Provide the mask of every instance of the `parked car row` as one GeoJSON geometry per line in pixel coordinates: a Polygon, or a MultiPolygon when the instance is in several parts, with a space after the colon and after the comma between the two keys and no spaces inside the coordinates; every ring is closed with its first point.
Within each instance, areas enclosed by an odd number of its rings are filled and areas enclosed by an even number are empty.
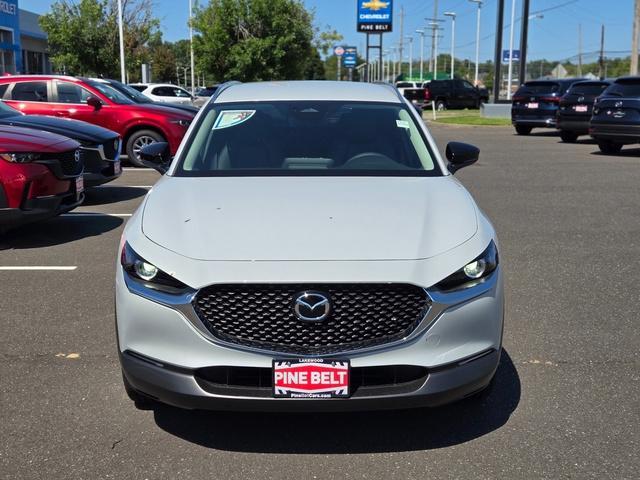
{"type": "Polygon", "coordinates": [[[524,83],[512,98],[512,122],[518,134],[527,135],[535,128],[554,128],[559,130],[563,142],[575,143],[580,135],[589,135],[595,139],[601,152],[609,154],[619,152],[624,145],[640,143],[640,77],[623,77],[613,81],[603,80],[570,79],[556,80],[532,81],[524,83]]]}

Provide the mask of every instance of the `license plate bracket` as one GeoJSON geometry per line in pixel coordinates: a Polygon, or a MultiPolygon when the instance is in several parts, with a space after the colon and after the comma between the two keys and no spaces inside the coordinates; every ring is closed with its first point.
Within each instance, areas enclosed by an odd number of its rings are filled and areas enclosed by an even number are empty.
{"type": "Polygon", "coordinates": [[[75,185],[76,199],[80,199],[82,194],[84,190],[84,180],[82,174],[75,179],[75,185]]]}
{"type": "Polygon", "coordinates": [[[578,112],[587,112],[588,110],[588,106],[586,105],[576,105],[575,107],[575,111],[578,112]]]}
{"type": "Polygon", "coordinates": [[[119,175],[122,171],[121,164],[120,160],[116,160],[113,165],[114,175],[119,175]]]}
{"type": "Polygon", "coordinates": [[[350,378],[350,361],[345,359],[306,358],[292,359],[274,359],[272,363],[273,381],[273,397],[280,398],[316,399],[348,398],[350,394],[349,382],[350,378]]]}

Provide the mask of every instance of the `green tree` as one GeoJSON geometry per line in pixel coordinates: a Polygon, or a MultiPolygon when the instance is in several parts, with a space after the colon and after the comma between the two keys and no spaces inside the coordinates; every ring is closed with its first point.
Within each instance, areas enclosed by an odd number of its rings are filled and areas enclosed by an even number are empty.
{"type": "Polygon", "coordinates": [[[300,0],[210,0],[208,5],[196,11],[193,21],[193,26],[197,33],[194,39],[194,46],[199,69],[214,77],[218,81],[233,79],[244,81],[290,79],[301,79],[305,77],[313,52],[312,42],[313,38],[312,17],[300,0]]]}
{"type": "MultiPolygon", "coordinates": [[[[51,59],[55,70],[66,73],[92,75],[117,76],[119,72],[119,44],[117,20],[117,0],[58,0],[53,3],[49,12],[40,18],[41,26],[48,36],[51,59]]],[[[160,39],[159,22],[153,15],[151,0],[124,0],[123,5],[123,17],[125,50],[127,69],[134,79],[139,78],[140,64],[150,60],[149,43],[160,39]]]]}

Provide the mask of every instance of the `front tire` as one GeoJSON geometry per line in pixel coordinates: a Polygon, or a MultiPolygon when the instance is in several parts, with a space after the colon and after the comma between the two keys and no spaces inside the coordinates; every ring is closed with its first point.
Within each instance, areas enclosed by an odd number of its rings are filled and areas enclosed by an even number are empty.
{"type": "Polygon", "coordinates": [[[128,138],[126,146],[126,152],[130,163],[138,167],[143,167],[143,165],[139,155],[140,150],[145,146],[153,143],[166,141],[162,135],[152,130],[140,130],[135,132],[128,138]]]}
{"type": "Polygon", "coordinates": [[[529,135],[531,132],[532,131],[532,127],[524,126],[520,125],[516,125],[515,128],[516,131],[518,135],[529,135]]]}
{"type": "Polygon", "coordinates": [[[574,143],[578,140],[578,135],[574,132],[571,131],[561,130],[560,135],[563,142],[568,143],[574,143]]]}
{"type": "Polygon", "coordinates": [[[598,141],[598,146],[601,152],[605,154],[616,154],[620,152],[622,148],[622,144],[611,142],[613,141],[598,141]]]}

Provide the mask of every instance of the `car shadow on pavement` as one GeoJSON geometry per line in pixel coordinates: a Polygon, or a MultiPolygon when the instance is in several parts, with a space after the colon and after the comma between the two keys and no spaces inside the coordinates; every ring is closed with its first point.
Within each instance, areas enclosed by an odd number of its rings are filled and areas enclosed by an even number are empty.
{"type": "Polygon", "coordinates": [[[28,249],[46,247],[68,243],[85,238],[97,236],[117,228],[124,222],[122,218],[103,215],[97,215],[93,217],[84,216],[75,218],[71,216],[54,218],[24,226],[0,235],[0,251],[11,249],[28,249]]]}
{"type": "Polygon", "coordinates": [[[598,150],[591,152],[591,156],[592,155],[607,157],[640,157],[640,148],[631,148],[627,147],[622,149],[621,151],[613,154],[604,153],[598,150]]]}
{"type": "Polygon", "coordinates": [[[147,189],[135,187],[109,185],[107,186],[103,186],[91,188],[88,188],[85,193],[85,199],[82,206],[89,206],[116,203],[131,200],[144,196],[148,191],[147,189]]]}
{"type": "Polygon", "coordinates": [[[471,398],[440,408],[348,413],[315,413],[303,414],[188,411],[162,405],[154,407],[154,417],[158,426],[169,433],[199,445],[219,450],[258,453],[309,454],[337,454],[395,452],[435,449],[464,443],[496,430],[506,423],[519,404],[521,388],[518,372],[507,352],[503,350],[493,387],[487,395],[477,398],[471,398]]]}

